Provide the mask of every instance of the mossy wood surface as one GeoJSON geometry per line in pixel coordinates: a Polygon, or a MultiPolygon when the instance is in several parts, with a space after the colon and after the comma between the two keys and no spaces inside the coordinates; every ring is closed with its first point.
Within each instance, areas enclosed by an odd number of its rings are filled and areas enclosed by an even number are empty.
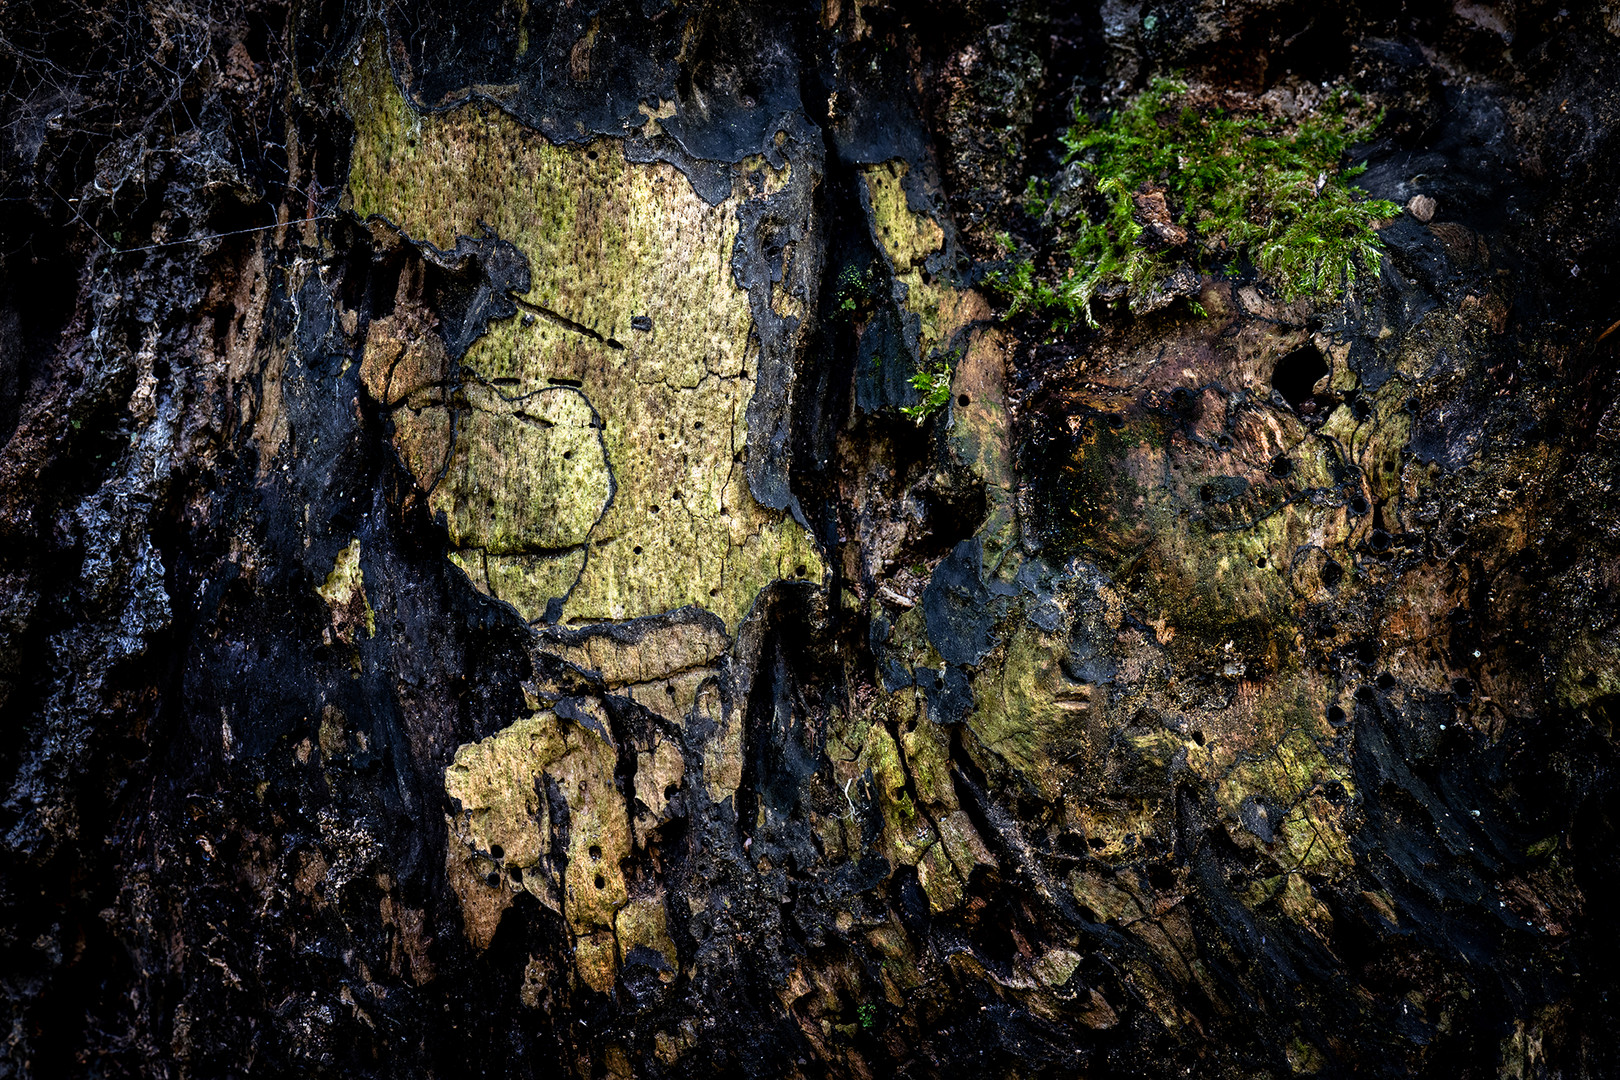
{"type": "Polygon", "coordinates": [[[1620,453],[1620,99],[1615,12],[1479,0],[1435,14],[1366,3],[1010,4],[492,3],[51,6],[0,6],[0,192],[0,777],[0,1076],[779,1077],[1445,1077],[1595,1080],[1616,1075],[1620,955],[1606,901],[1619,889],[1620,453]]]}

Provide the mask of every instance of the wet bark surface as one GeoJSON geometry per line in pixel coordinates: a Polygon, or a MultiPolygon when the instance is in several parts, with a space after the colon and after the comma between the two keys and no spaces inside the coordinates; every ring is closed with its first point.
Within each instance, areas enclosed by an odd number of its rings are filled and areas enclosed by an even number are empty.
{"type": "Polygon", "coordinates": [[[534,4],[479,1],[374,11],[357,4],[13,5],[0,14],[0,441],[0,989],[8,1014],[0,1075],[1154,1076],[1614,1076],[1617,713],[1620,709],[1620,318],[1614,252],[1620,240],[1620,7],[1521,3],[881,4],[534,4]],[[1334,304],[1287,303],[1246,267],[1193,275],[1163,302],[1070,329],[1007,308],[994,283],[1010,243],[1035,242],[1026,184],[1065,181],[1061,134],[1076,107],[1099,115],[1162,74],[1289,116],[1341,81],[1386,112],[1358,184],[1410,209],[1382,227],[1383,269],[1334,304]],[[940,371],[950,397],[918,417],[917,371],[940,371]]]}

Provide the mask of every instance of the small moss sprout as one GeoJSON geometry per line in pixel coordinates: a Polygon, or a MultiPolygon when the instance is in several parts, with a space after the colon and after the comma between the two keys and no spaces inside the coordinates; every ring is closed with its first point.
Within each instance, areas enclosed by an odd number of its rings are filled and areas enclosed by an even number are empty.
{"type": "Polygon", "coordinates": [[[913,374],[909,380],[912,387],[922,393],[922,399],[915,405],[902,407],[900,411],[920,425],[950,401],[952,369],[949,359],[942,359],[931,365],[913,374]]]}

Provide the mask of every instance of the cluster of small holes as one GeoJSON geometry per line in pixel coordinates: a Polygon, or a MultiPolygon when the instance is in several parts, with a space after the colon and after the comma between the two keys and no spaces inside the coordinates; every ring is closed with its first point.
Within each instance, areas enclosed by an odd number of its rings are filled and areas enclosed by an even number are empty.
{"type": "MultiPolygon", "coordinates": [[[[588,855],[594,861],[599,861],[602,856],[602,850],[599,845],[592,844],[588,849],[588,855]]],[[[604,875],[599,872],[594,877],[594,886],[599,890],[604,889],[606,885],[606,880],[604,875]]]]}

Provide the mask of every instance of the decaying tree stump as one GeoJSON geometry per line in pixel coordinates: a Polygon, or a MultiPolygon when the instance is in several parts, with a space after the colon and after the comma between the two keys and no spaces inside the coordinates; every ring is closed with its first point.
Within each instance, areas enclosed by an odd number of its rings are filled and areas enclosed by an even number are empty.
{"type": "Polygon", "coordinates": [[[1620,712],[1620,278],[1620,5],[1491,2],[1424,11],[1368,2],[1026,3],[527,3],[117,5],[18,2],[0,13],[6,96],[0,148],[0,709],[5,719],[0,911],[1,1076],[1350,1076],[1601,1077],[1616,1075],[1617,716],[1620,712]],[[1172,72],[1196,123],[1232,113],[1298,131],[1344,86],[1382,123],[1347,153],[1358,195],[1407,208],[1376,223],[1382,263],[1335,297],[1295,298],[1156,182],[1140,186],[1110,238],[1180,259],[1166,279],[1104,286],[1068,312],[1012,303],[1009,282],[1077,273],[1052,222],[1094,212],[1110,178],[1062,140],[1077,111],[1100,123],[1172,72]]]}

